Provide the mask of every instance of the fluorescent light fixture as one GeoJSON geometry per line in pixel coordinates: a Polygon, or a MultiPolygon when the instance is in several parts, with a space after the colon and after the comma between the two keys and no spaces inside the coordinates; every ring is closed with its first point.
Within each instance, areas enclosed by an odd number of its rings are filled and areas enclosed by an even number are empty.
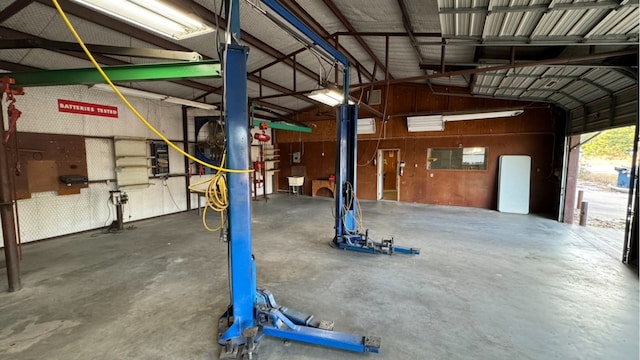
{"type": "MultiPolygon", "coordinates": [[[[116,86],[119,91],[124,95],[125,95],[155,100],[160,100],[175,104],[183,105],[208,110],[214,110],[218,108],[214,105],[170,96],[126,87],[116,86]]],[[[107,92],[114,93],[112,88],[108,84],[104,84],[95,84],[90,86],[90,88],[107,92]]]]}
{"type": "Polygon", "coordinates": [[[517,110],[500,111],[480,113],[457,114],[449,115],[442,115],[443,121],[456,121],[473,120],[495,118],[506,117],[510,117],[517,116],[523,113],[525,111],[522,109],[515,109],[517,110]]]}
{"type": "Polygon", "coordinates": [[[428,116],[419,116],[407,117],[407,126],[409,132],[438,131],[444,131],[444,123],[442,115],[430,115],[428,116]]]}
{"type": "MultiPolygon", "coordinates": [[[[317,90],[314,90],[306,96],[324,104],[331,106],[336,106],[340,104],[344,103],[344,94],[336,89],[321,89],[317,90]]],[[[354,104],[354,102],[349,99],[349,104],[354,104]]]]}
{"type": "Polygon", "coordinates": [[[209,110],[214,110],[218,108],[214,105],[204,103],[185,99],[174,97],[169,96],[164,99],[164,101],[171,103],[183,105],[202,109],[209,110]]]}
{"type": "Polygon", "coordinates": [[[148,30],[170,38],[179,40],[207,33],[214,31],[214,29],[197,16],[187,13],[183,10],[175,7],[169,3],[158,0],[71,0],[77,3],[110,16],[133,24],[148,30]]]}
{"type": "Polygon", "coordinates": [[[375,134],[376,132],[375,118],[363,118],[357,120],[357,134],[375,134]]]}
{"type": "MultiPolygon", "coordinates": [[[[116,86],[119,91],[124,95],[139,97],[148,99],[159,100],[163,100],[167,98],[167,95],[144,91],[126,87],[116,86]]],[[[108,84],[104,84],[95,84],[90,86],[90,88],[98,90],[107,92],[114,93],[113,89],[108,84]]]]}

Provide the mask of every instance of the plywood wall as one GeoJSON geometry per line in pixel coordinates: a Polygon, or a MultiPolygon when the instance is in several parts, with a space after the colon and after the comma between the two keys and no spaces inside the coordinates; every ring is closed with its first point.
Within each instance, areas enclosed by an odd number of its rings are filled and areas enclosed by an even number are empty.
{"type": "MultiPolygon", "coordinates": [[[[358,173],[357,177],[358,195],[359,199],[376,199],[377,186],[376,167],[372,161],[380,149],[399,149],[401,158],[406,164],[404,174],[400,180],[400,201],[496,209],[497,194],[497,169],[499,155],[528,155],[532,157],[531,198],[531,211],[537,213],[555,213],[559,196],[559,172],[562,150],[558,145],[558,127],[564,126],[557,118],[555,110],[547,105],[504,101],[437,96],[432,95],[423,87],[399,86],[390,89],[390,98],[387,108],[390,118],[384,125],[381,119],[376,120],[378,133],[373,135],[360,135],[358,143],[358,173]],[[462,111],[487,111],[521,106],[526,111],[518,117],[486,120],[452,122],[446,123],[444,131],[408,133],[406,125],[406,114],[420,112],[440,113],[462,111]],[[433,147],[441,148],[454,147],[488,147],[488,170],[427,170],[427,150],[433,147]]],[[[281,155],[280,184],[285,184],[291,165],[302,165],[306,167],[307,179],[303,190],[304,194],[311,195],[311,179],[325,179],[335,172],[336,136],[335,120],[327,115],[315,116],[327,110],[315,110],[298,118],[313,126],[313,132],[309,134],[277,131],[276,138],[281,155]],[[292,152],[302,152],[301,164],[291,164],[292,152]]]]}

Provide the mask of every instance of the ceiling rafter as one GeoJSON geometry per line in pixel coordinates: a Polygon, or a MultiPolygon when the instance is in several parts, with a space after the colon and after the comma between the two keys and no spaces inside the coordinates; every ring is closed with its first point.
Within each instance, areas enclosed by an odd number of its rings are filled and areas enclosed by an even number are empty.
{"type": "MultiPolygon", "coordinates": [[[[356,32],[356,30],[350,22],[338,8],[332,0],[323,0],[324,3],[345,27],[351,32],[356,32]]],[[[385,67],[381,60],[379,59],[368,44],[364,40],[361,36],[355,34],[354,38],[367,53],[377,66],[380,67],[380,70],[385,73],[387,72],[385,67]]],[[[393,78],[391,74],[389,78],[393,78]]]]}
{"type": "MultiPolygon", "coordinates": [[[[507,64],[456,71],[423,75],[391,80],[387,82],[381,81],[363,84],[359,84],[359,87],[378,85],[388,83],[392,84],[406,82],[422,81],[434,78],[445,77],[449,77],[461,75],[470,75],[495,71],[507,70],[527,67],[567,65],[571,66],[575,63],[589,61],[607,59],[605,58],[633,55],[638,55],[638,48],[632,49],[606,52],[574,57],[560,58],[556,58],[534,61],[524,62],[520,62],[513,64],[507,64]]],[[[475,64],[478,65],[487,65],[485,64],[475,64]]]]}
{"type": "MultiPolygon", "coordinates": [[[[111,18],[89,10],[83,7],[73,3],[68,0],[59,0],[65,12],[115,31],[128,34],[133,37],[156,46],[166,49],[182,51],[192,51],[192,50],[149,33],[142,31],[135,27],[118,21],[111,18]]],[[[261,50],[268,48],[273,51],[265,51],[271,56],[281,56],[283,54],[254,38],[249,34],[243,32],[243,38],[248,44],[251,40],[255,40],[251,45],[261,50]]],[[[180,0],[174,0],[175,4],[181,2],[194,11],[193,7],[197,5],[198,16],[204,17],[208,17],[208,21],[216,21],[211,17],[218,16],[207,9],[189,1],[185,2],[180,0]]],[[[221,94],[221,87],[213,87],[193,81],[189,81],[193,85],[187,85],[207,92],[195,99],[200,99],[214,93],[221,94]]],[[[263,80],[263,84],[277,91],[281,91],[284,87],[273,87],[271,82],[267,83],[263,80]]],[[[51,7],[50,1],[44,0],[34,0],[38,2],[51,7]]],[[[315,74],[315,72],[298,65],[297,69],[303,72],[307,69],[310,73],[315,74]]],[[[316,104],[314,100],[304,97],[300,98],[312,104],[316,104]]],[[[226,26],[226,20],[219,18],[220,26],[226,26]]],[[[257,82],[257,78],[249,77],[250,81],[257,82]]],[[[286,89],[286,93],[292,90],[286,89]]],[[[291,108],[289,112],[294,112],[291,108]]]]}
{"type": "Polygon", "coordinates": [[[414,29],[404,0],[397,0],[397,2],[402,14],[402,22],[405,29],[410,39],[410,41],[417,55],[419,64],[423,63],[424,59],[420,50],[419,46],[417,45],[417,41],[414,35],[414,29]]]}
{"type": "Polygon", "coordinates": [[[0,24],[13,16],[31,4],[35,0],[16,0],[9,5],[0,12],[0,24]]]}
{"type": "MultiPolygon", "coordinates": [[[[291,0],[281,0],[282,5],[288,9],[293,15],[297,17],[317,34],[325,39],[328,39],[332,37],[330,33],[312,16],[296,2],[291,0]]],[[[338,43],[336,47],[337,50],[346,56],[350,63],[355,64],[357,68],[364,72],[364,73],[370,80],[374,81],[374,75],[359,62],[348,50],[338,43]]]]}
{"type": "Polygon", "coordinates": [[[627,7],[638,7],[638,1],[631,1],[625,4],[622,4],[616,1],[608,1],[589,1],[554,4],[552,1],[549,5],[541,4],[510,6],[500,6],[492,7],[488,6],[476,7],[444,7],[439,9],[439,14],[460,14],[479,13],[488,15],[494,13],[534,12],[542,12],[546,13],[551,11],[601,9],[617,9],[627,7]]]}
{"type": "MultiPolygon", "coordinates": [[[[7,39],[7,38],[22,39],[45,40],[45,39],[36,36],[0,26],[0,37],[7,39]]],[[[170,82],[177,84],[193,88],[204,91],[211,91],[216,89],[208,85],[191,80],[175,80],[170,82]]],[[[98,54],[94,54],[94,56],[99,63],[106,65],[126,65],[131,63],[110,57],[98,54]]],[[[50,51],[88,61],[84,53],[71,51],[53,50],[48,50],[50,51]]],[[[22,71],[13,67],[12,71],[22,71]]]]}

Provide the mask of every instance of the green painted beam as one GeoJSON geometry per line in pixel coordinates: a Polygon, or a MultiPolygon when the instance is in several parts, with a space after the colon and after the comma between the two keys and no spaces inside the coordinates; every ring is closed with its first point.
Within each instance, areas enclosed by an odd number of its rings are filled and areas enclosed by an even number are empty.
{"type": "MultiPolygon", "coordinates": [[[[176,80],[198,78],[221,78],[221,64],[217,61],[202,61],[200,62],[187,62],[148,64],[138,65],[106,66],[102,68],[113,82],[164,80],[176,80]]],[[[7,73],[1,74],[15,79],[15,87],[50,86],[73,85],[87,85],[106,82],[95,68],[80,68],[78,69],[43,70],[23,72],[7,73]]]]}
{"type": "Polygon", "coordinates": [[[266,120],[257,119],[253,118],[253,126],[258,126],[264,122],[268,124],[269,128],[277,129],[282,130],[293,131],[307,133],[311,133],[312,129],[308,127],[293,125],[286,123],[278,122],[274,122],[266,120]]]}

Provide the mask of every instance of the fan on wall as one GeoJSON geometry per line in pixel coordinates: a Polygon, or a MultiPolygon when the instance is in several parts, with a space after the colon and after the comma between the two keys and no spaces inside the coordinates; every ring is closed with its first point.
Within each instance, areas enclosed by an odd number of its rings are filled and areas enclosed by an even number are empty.
{"type": "Polygon", "coordinates": [[[197,159],[204,161],[213,165],[220,166],[226,146],[226,139],[224,123],[221,117],[215,116],[208,116],[204,117],[195,117],[195,134],[196,139],[195,154],[197,159]]]}

